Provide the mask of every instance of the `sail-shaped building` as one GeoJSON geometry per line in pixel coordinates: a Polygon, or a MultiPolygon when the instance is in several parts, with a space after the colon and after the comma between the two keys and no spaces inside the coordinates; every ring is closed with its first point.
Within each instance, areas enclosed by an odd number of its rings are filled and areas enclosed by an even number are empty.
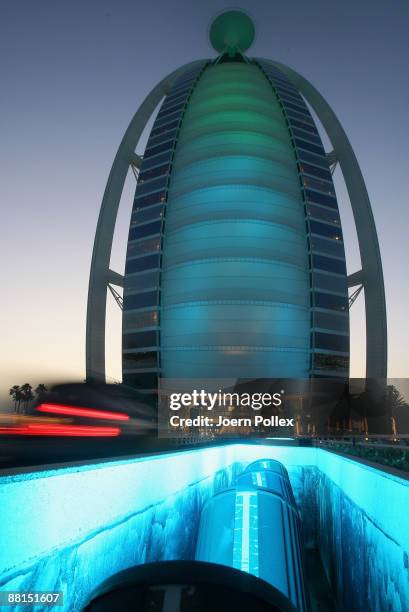
{"type": "Polygon", "coordinates": [[[386,321],[382,272],[375,228],[363,180],[349,144],[335,116],[315,89],[291,69],[266,59],[247,56],[246,52],[254,37],[254,27],[248,16],[236,10],[219,15],[210,27],[210,40],[218,55],[212,59],[192,62],[169,76],[152,91],[132,121],[118,151],[104,197],[93,260],[88,307],[87,351],[87,376],[99,375],[104,368],[102,342],[105,313],[98,312],[98,302],[106,298],[106,283],[123,284],[123,381],[145,389],[156,389],[159,378],[286,378],[333,377],[346,379],[349,374],[349,328],[348,285],[365,285],[369,376],[383,376],[386,371],[386,321]],[[139,169],[128,240],[124,279],[109,270],[109,256],[101,254],[112,238],[108,227],[119,203],[121,183],[131,163],[139,169]],[[330,166],[339,160],[346,179],[357,226],[363,269],[348,280],[342,229],[330,166]],[[162,98],[142,159],[133,152],[146,121],[162,98]],[[326,154],[310,106],[314,107],[333,142],[334,152],[326,154]]]}

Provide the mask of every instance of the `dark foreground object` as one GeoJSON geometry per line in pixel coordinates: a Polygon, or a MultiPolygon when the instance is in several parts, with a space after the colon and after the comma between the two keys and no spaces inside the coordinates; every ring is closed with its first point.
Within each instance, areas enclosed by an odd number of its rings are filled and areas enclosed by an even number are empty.
{"type": "Polygon", "coordinates": [[[226,566],[196,561],[169,561],[138,566],[121,572],[104,582],[92,596],[88,605],[84,608],[84,612],[115,612],[121,610],[131,610],[135,612],[223,612],[230,610],[237,612],[295,612],[294,606],[276,589],[264,581],[252,575],[226,566]]]}

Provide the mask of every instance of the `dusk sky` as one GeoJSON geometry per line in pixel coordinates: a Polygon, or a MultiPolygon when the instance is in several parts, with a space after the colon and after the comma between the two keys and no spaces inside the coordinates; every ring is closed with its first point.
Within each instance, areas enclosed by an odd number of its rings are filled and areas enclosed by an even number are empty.
{"type": "MultiPolygon", "coordinates": [[[[99,208],[112,161],[128,123],[150,89],[168,73],[186,62],[215,55],[207,40],[207,29],[214,15],[229,7],[246,9],[255,21],[258,36],[248,55],[267,57],[289,65],[310,80],[330,103],[344,127],[361,166],[373,208],[383,261],[388,315],[389,377],[408,377],[409,314],[408,263],[409,208],[408,203],[408,117],[409,3],[405,0],[345,0],[290,0],[283,2],[260,0],[238,2],[166,0],[19,1],[0,0],[0,106],[1,136],[0,164],[1,242],[3,269],[0,329],[1,351],[0,407],[8,404],[5,398],[10,385],[85,378],[85,328],[88,276],[99,208]]],[[[110,267],[123,273],[130,212],[135,181],[130,171],[120,210],[110,267]]],[[[361,294],[351,311],[352,377],[364,375],[364,298],[361,294]]],[[[344,230],[349,274],[361,267],[348,199],[338,169],[336,183],[344,230]]],[[[120,310],[108,295],[108,375],[120,380],[120,310]]],[[[145,138],[136,151],[143,153],[145,138]]]]}

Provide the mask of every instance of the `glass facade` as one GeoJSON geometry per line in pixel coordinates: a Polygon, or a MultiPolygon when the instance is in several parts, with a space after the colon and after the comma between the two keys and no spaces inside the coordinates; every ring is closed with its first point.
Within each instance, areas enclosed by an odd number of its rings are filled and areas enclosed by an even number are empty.
{"type": "Polygon", "coordinates": [[[302,97],[288,81],[282,72],[266,60],[259,60],[259,64],[269,80],[280,102],[291,135],[301,183],[304,203],[310,266],[311,306],[311,354],[310,375],[349,376],[349,326],[347,281],[344,246],[334,186],[323,146],[319,134],[312,117],[302,97]],[[322,329],[329,333],[322,333],[322,329]]]}
{"type": "Polygon", "coordinates": [[[280,106],[268,81],[257,66],[244,63],[223,62],[206,68],[193,93],[186,111],[178,139],[168,193],[166,223],[163,246],[161,300],[161,371],[163,377],[241,377],[308,376],[310,356],[310,296],[308,255],[302,195],[290,135],[280,106]]]}
{"type": "Polygon", "coordinates": [[[160,365],[160,346],[159,339],[162,254],[162,244],[165,227],[166,204],[175,146],[182,119],[190,96],[197,80],[207,62],[202,62],[190,76],[184,75],[178,79],[169,95],[165,99],[155,121],[149,137],[139,173],[130,225],[125,272],[123,311],[123,379],[125,383],[152,389],[156,388],[160,365]]]}
{"type": "Polygon", "coordinates": [[[321,139],[304,99],[281,72],[265,59],[245,62],[204,62],[191,73],[181,76],[163,103],[152,128],[140,170],[130,226],[125,277],[123,322],[123,370],[125,383],[144,380],[143,373],[150,373],[145,386],[155,388],[155,377],[252,378],[327,376],[348,376],[349,344],[348,298],[344,246],[334,186],[321,139]]]}

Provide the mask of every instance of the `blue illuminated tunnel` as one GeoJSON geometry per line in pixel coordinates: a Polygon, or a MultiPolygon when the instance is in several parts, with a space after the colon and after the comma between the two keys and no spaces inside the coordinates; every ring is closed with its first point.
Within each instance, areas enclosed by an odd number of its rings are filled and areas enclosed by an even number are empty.
{"type": "Polygon", "coordinates": [[[137,564],[170,559],[193,559],[200,514],[207,501],[236,482],[236,478],[249,463],[262,458],[276,458],[287,468],[302,523],[305,543],[319,548],[324,567],[340,607],[355,612],[366,610],[409,610],[408,560],[409,556],[409,514],[403,510],[409,505],[409,484],[407,480],[318,448],[281,447],[259,444],[233,444],[224,446],[124,460],[46,470],[3,474],[0,478],[0,584],[1,590],[62,590],[65,598],[64,611],[80,610],[90,593],[108,577],[121,570],[137,564]]]}

